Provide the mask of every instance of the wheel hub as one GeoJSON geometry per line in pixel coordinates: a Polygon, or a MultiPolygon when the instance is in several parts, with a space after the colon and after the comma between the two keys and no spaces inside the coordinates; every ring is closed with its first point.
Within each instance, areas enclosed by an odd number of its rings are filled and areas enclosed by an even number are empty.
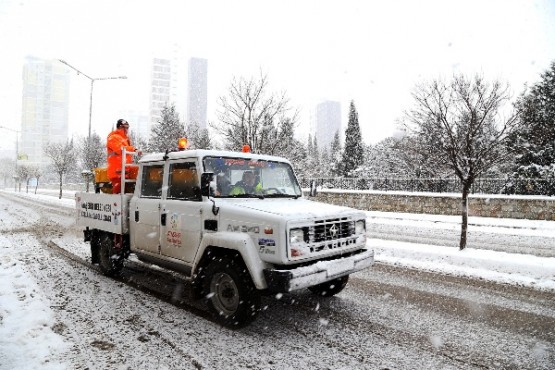
{"type": "Polygon", "coordinates": [[[227,316],[234,314],[239,306],[239,292],[236,284],[232,277],[227,274],[222,272],[214,276],[211,282],[211,290],[214,294],[212,298],[214,306],[223,314],[227,316]]]}

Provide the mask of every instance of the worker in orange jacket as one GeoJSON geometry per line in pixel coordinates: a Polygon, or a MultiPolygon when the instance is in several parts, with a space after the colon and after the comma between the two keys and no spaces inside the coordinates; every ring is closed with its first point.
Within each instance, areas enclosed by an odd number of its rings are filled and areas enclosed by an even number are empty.
{"type": "MultiPolygon", "coordinates": [[[[129,138],[127,134],[129,129],[129,123],[123,119],[119,119],[116,125],[116,129],[109,134],[107,138],[107,173],[112,185],[112,194],[119,194],[121,191],[122,161],[122,148],[125,147],[126,151],[136,151],[136,147],[132,146],[129,138]]],[[[132,163],[132,155],[126,155],[126,163],[132,163]]],[[[126,172],[126,180],[130,175],[126,172]]]]}

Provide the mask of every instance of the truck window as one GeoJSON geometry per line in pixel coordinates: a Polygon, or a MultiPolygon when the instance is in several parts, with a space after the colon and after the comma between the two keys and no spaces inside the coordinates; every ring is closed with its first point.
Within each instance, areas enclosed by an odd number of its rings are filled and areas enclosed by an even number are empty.
{"type": "Polygon", "coordinates": [[[141,184],[141,192],[140,196],[147,198],[160,198],[162,191],[163,169],[163,165],[145,165],[143,168],[143,172],[141,184]]]}
{"type": "Polygon", "coordinates": [[[216,177],[217,192],[213,195],[216,197],[246,197],[256,195],[261,195],[275,197],[298,197],[302,195],[301,190],[291,167],[288,163],[277,161],[270,161],[261,159],[249,158],[215,157],[204,157],[203,162],[205,171],[214,173],[216,177]],[[254,176],[254,186],[249,187],[244,185],[242,180],[246,171],[251,172],[254,176]],[[235,188],[242,188],[243,190],[235,190],[235,188]]]}
{"type": "Polygon", "coordinates": [[[182,163],[174,163],[170,165],[168,192],[167,198],[170,199],[187,200],[200,201],[201,199],[199,180],[196,168],[196,162],[184,162],[182,163]]]}

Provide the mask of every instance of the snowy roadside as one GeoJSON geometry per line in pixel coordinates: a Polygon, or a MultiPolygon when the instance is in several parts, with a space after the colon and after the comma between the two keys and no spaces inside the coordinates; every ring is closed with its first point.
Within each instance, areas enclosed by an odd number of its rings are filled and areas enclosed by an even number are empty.
{"type": "Polygon", "coordinates": [[[70,346],[62,337],[53,331],[52,324],[55,320],[49,301],[44,297],[32,276],[25,269],[20,255],[13,255],[13,250],[7,238],[0,234],[0,288],[0,369],[46,369],[51,370],[66,369],[64,365],[51,360],[55,356],[68,350],[70,346]]]}
{"type": "MultiPolygon", "coordinates": [[[[368,239],[368,245],[375,250],[375,261],[379,263],[459,276],[469,277],[544,290],[555,291],[555,258],[477,249],[470,246],[462,252],[453,247],[411,243],[378,239],[368,239]]],[[[551,236],[555,244],[555,222],[551,221],[469,217],[469,231],[487,229],[489,233],[520,236],[551,236]]],[[[371,228],[372,224],[389,223],[435,229],[451,230],[460,228],[460,216],[451,216],[368,211],[367,223],[371,228]]],[[[73,191],[64,191],[64,198],[57,199],[58,191],[40,189],[43,194],[11,193],[23,197],[32,198],[70,209],[74,208],[73,191]]]]}

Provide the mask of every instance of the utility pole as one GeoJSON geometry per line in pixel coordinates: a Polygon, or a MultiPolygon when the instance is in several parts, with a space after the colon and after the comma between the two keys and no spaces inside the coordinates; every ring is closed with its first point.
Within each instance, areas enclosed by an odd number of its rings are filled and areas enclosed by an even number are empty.
{"type": "Polygon", "coordinates": [[[90,90],[89,113],[88,134],[88,138],[90,141],[91,133],[92,112],[93,100],[93,96],[94,82],[97,81],[106,80],[125,79],[128,77],[124,76],[104,77],[94,78],[80,71],[80,70],[63,60],[59,59],[60,62],[75,70],[78,74],[82,75],[90,80],[91,84],[90,90]]]}

